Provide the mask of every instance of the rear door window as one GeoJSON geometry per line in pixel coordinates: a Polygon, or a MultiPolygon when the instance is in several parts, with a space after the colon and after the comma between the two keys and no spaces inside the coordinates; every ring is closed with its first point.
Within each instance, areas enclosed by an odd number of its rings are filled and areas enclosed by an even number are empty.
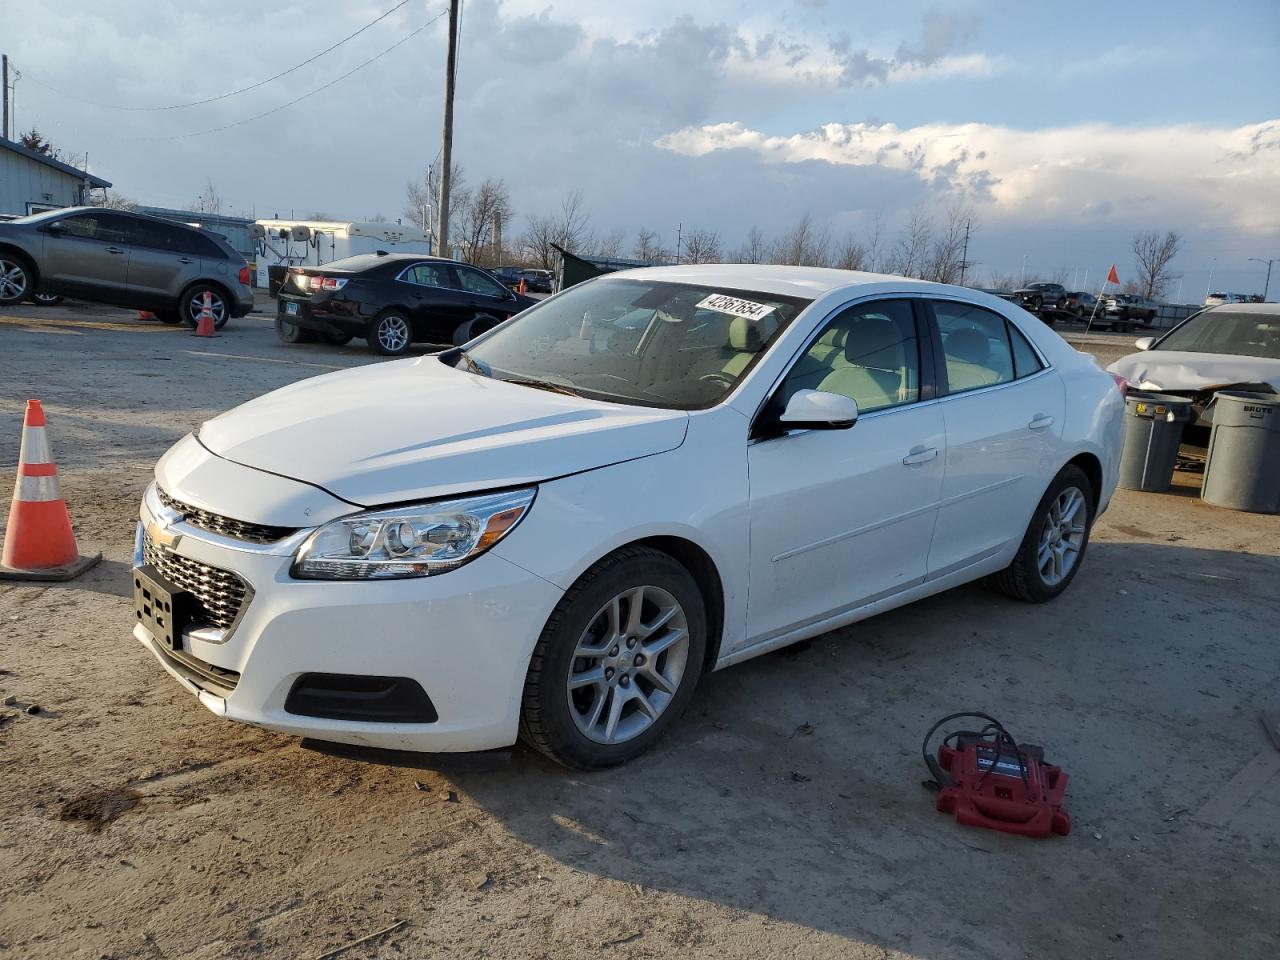
{"type": "Polygon", "coordinates": [[[996,313],[968,304],[933,300],[932,305],[942,344],[949,393],[953,394],[1013,381],[1015,377],[1015,364],[1005,319],[996,313]]]}
{"type": "Polygon", "coordinates": [[[447,270],[442,264],[423,264],[411,265],[400,277],[407,282],[419,285],[440,288],[451,286],[447,270]]]}
{"type": "Polygon", "coordinates": [[[1016,326],[1006,320],[1006,326],[1012,347],[1015,377],[1019,379],[1030,375],[1042,369],[1044,365],[1027,339],[1016,326]]]}
{"type": "Polygon", "coordinates": [[[130,222],[129,242],[136,245],[153,249],[178,252],[181,248],[180,234],[184,232],[175,226],[151,221],[138,220],[130,222]]]}
{"type": "Polygon", "coordinates": [[[462,289],[468,292],[495,298],[503,299],[507,298],[507,291],[500,283],[476,270],[465,267],[457,267],[456,269],[462,289]]]}

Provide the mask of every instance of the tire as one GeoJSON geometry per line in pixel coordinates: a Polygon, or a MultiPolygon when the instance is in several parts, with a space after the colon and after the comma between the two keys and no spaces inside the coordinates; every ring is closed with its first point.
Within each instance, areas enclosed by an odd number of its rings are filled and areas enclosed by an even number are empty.
{"type": "Polygon", "coordinates": [[[402,313],[393,310],[382,313],[371,322],[366,339],[369,347],[374,353],[384,356],[404,356],[409,350],[413,341],[411,321],[402,313]]]}
{"type": "Polygon", "coordinates": [[[1032,309],[1038,313],[1043,307],[1043,299],[1038,296],[1032,298],[1032,309]]]}
{"type": "Polygon", "coordinates": [[[5,253],[0,253],[0,306],[10,306],[21,302],[33,291],[34,279],[32,271],[25,261],[5,253]]]}
{"type": "Polygon", "coordinates": [[[283,342],[289,344],[299,344],[315,342],[316,338],[315,331],[301,327],[277,315],[275,322],[275,328],[278,338],[283,342]]]}
{"type": "Polygon", "coordinates": [[[461,324],[455,329],[452,339],[453,346],[460,346],[491,330],[504,321],[489,315],[479,315],[461,324]]]}
{"type": "Polygon", "coordinates": [[[707,642],[706,615],[702,596],[691,574],[672,557],[650,547],[625,547],[595,564],[566,592],[545,625],[530,660],[521,707],[520,734],[525,743],[563,765],[580,769],[601,769],[631,760],[652,746],[687,707],[702,672],[707,642]],[[631,615],[632,597],[641,596],[639,625],[651,624],[650,632],[637,635],[631,615]],[[650,660],[645,657],[646,649],[664,644],[650,660]],[[575,657],[583,649],[600,654],[575,657]],[[570,682],[575,675],[581,682],[571,691],[570,682]]]}
{"type": "Polygon", "coordinates": [[[334,346],[343,346],[350,342],[353,338],[353,334],[342,332],[325,332],[321,334],[322,339],[327,343],[334,346]]]}
{"type": "Polygon", "coordinates": [[[61,295],[40,293],[38,292],[30,294],[29,298],[32,303],[38,306],[55,306],[61,303],[64,299],[61,295]]]}
{"type": "Polygon", "coordinates": [[[155,315],[160,322],[170,325],[176,325],[180,323],[182,318],[179,312],[172,310],[164,310],[160,311],[156,311],[155,315]]]}
{"type": "Polygon", "coordinates": [[[231,305],[226,293],[216,286],[206,283],[197,283],[186,289],[179,300],[178,307],[180,315],[193,329],[197,328],[204,294],[207,290],[211,296],[214,324],[216,331],[224,328],[230,317],[231,305]]]}
{"type": "Polygon", "coordinates": [[[1018,551],[1009,567],[992,578],[997,588],[1011,597],[1033,603],[1044,603],[1060,595],[1070,584],[1083,562],[1089,541],[1093,519],[1094,502],[1092,485],[1083,470],[1069,463],[1056,475],[1038,504],[1018,551]],[[1060,575],[1055,575],[1051,553],[1061,551],[1063,528],[1058,526],[1058,537],[1053,536],[1053,527],[1050,522],[1055,510],[1061,512],[1065,500],[1071,503],[1069,510],[1073,511],[1066,519],[1074,532],[1070,540],[1075,546],[1070,564],[1060,575]],[[1044,561],[1046,547],[1050,553],[1048,564],[1044,561]],[[1082,511],[1084,518],[1082,524],[1078,519],[1082,511]],[[1050,568],[1046,577],[1045,565],[1050,568]],[[1070,497],[1073,491],[1078,499],[1070,497]]]}

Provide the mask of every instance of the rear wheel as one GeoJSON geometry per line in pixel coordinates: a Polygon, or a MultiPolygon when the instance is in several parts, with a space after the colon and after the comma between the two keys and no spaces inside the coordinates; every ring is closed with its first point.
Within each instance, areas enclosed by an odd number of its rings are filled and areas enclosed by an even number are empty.
{"type": "Polygon", "coordinates": [[[389,311],[380,315],[371,323],[367,339],[370,349],[377,354],[385,356],[400,356],[407,353],[412,343],[412,330],[410,322],[405,315],[395,311],[389,311]]]}
{"type": "Polygon", "coordinates": [[[33,284],[33,278],[30,268],[22,261],[14,257],[0,254],[0,306],[9,306],[20,302],[30,294],[33,284]]]}
{"type": "Polygon", "coordinates": [[[598,769],[628,761],[648,749],[685,710],[701,674],[706,647],[706,619],[702,596],[690,573],[669,555],[647,547],[626,547],[597,563],[568,590],[545,625],[530,660],[521,710],[521,735],[526,743],[564,765],[584,769],[598,769]]]}
{"type": "Polygon", "coordinates": [[[1077,573],[1087,548],[1093,519],[1093,490],[1089,479],[1080,468],[1068,463],[1055,477],[1039,503],[1012,564],[994,578],[995,585],[1009,596],[1029,602],[1040,603],[1053,599],[1064,591],[1077,573]]]}
{"type": "Polygon", "coordinates": [[[297,344],[314,342],[316,338],[314,331],[300,326],[278,315],[275,321],[275,327],[279,340],[289,344],[297,344]]]}
{"type": "Polygon", "coordinates": [[[210,284],[200,283],[190,288],[184,293],[180,306],[183,319],[193,328],[197,327],[203,306],[205,293],[210,293],[210,307],[213,318],[214,328],[220,330],[225,326],[230,316],[230,308],[225,294],[218,288],[210,284]]]}

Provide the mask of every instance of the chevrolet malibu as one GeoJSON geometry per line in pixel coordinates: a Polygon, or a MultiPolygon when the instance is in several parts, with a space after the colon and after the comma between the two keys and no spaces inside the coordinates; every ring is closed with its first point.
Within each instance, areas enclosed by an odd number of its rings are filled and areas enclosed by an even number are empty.
{"type": "Polygon", "coordinates": [[[458,349],[324,375],[278,390],[206,422],[164,454],[141,506],[135,556],[135,636],[176,680],[217,715],[316,740],[426,751],[474,751],[525,742],[570,767],[597,768],[629,760],[651,745],[681,715],[702,675],[983,576],[1020,601],[1045,602],[1063,593],[1080,568],[1094,520],[1107,506],[1115,485],[1122,436],[1123,386],[1020,307],[970,289],[841,270],[706,264],[620,272],[569,288],[458,349]]]}

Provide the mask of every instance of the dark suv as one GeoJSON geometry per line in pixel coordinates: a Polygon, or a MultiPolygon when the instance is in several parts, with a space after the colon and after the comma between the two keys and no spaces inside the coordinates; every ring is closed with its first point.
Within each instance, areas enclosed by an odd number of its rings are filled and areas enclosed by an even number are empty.
{"type": "Polygon", "coordinates": [[[1014,301],[1032,310],[1038,310],[1045,306],[1061,309],[1066,307],[1068,299],[1068,293],[1061,284],[1046,282],[1034,282],[1014,291],[1014,301]]]}
{"type": "Polygon", "coordinates": [[[254,307],[249,271],[243,257],[219,234],[156,217],[89,206],[51,211],[0,223],[0,306],[11,305],[36,292],[153,311],[162,321],[197,323],[205,292],[210,293],[215,326],[220,329],[230,317],[242,317],[254,307]]]}

